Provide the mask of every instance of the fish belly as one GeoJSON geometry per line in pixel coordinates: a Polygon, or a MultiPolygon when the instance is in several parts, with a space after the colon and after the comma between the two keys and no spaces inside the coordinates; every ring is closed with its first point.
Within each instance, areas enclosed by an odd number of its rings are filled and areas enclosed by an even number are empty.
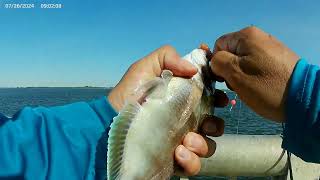
{"type": "Polygon", "coordinates": [[[169,83],[166,97],[161,99],[149,99],[143,104],[141,109],[137,114],[135,119],[131,124],[127,134],[124,152],[122,175],[123,179],[167,179],[172,175],[173,171],[174,150],[180,142],[183,135],[182,131],[187,131],[187,129],[182,129],[186,123],[192,111],[191,102],[193,100],[191,96],[192,89],[191,80],[187,80],[180,78],[175,78],[169,83]]]}

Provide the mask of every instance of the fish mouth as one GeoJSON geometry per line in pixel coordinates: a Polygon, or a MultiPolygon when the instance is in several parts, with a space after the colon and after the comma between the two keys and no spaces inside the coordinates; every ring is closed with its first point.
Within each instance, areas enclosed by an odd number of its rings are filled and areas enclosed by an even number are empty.
{"type": "Polygon", "coordinates": [[[211,69],[210,65],[210,61],[208,57],[207,58],[207,62],[205,66],[202,66],[201,70],[202,72],[202,78],[204,86],[204,91],[205,95],[210,96],[214,94],[215,88],[214,89],[215,85],[215,80],[211,77],[214,77],[214,75],[211,69]]]}

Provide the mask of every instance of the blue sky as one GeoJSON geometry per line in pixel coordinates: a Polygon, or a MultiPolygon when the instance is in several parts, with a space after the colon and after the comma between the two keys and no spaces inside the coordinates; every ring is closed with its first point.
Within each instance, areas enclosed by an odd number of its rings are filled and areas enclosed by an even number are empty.
{"type": "Polygon", "coordinates": [[[44,1],[38,0],[2,0],[0,11],[0,87],[29,86],[112,86],[116,84],[130,64],[162,45],[169,44],[175,47],[180,54],[184,54],[198,46],[201,42],[205,42],[212,46],[217,38],[225,33],[238,30],[252,24],[261,28],[277,37],[300,55],[315,64],[320,64],[320,1],[283,1],[273,0],[219,1],[209,0],[205,1],[185,0],[139,1],[81,0],[48,0],[44,1]],[[3,9],[3,3],[18,3],[33,2],[60,2],[65,6],[61,9],[3,9]]]}

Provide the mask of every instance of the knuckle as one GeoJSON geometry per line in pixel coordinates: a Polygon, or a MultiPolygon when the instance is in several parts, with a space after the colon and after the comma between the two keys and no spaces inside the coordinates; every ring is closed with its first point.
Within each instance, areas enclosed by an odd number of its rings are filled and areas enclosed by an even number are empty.
{"type": "Polygon", "coordinates": [[[213,55],[213,59],[216,61],[218,62],[216,63],[220,63],[220,60],[224,59],[222,58],[226,56],[224,55],[228,52],[224,51],[218,51],[213,55]]]}
{"type": "Polygon", "coordinates": [[[235,53],[239,55],[243,55],[247,53],[248,49],[247,50],[248,44],[249,43],[247,38],[245,37],[240,37],[238,40],[237,45],[235,51],[235,53]]]}
{"type": "Polygon", "coordinates": [[[228,34],[226,34],[221,36],[215,41],[218,42],[225,40],[228,34]]]}
{"type": "Polygon", "coordinates": [[[242,30],[240,31],[248,36],[256,36],[259,32],[260,34],[261,30],[255,26],[250,26],[242,30]]]}
{"type": "Polygon", "coordinates": [[[229,76],[228,80],[231,81],[233,81],[229,83],[234,84],[236,82],[242,81],[241,80],[241,75],[240,77],[241,71],[241,69],[240,69],[238,57],[234,56],[236,57],[232,57],[230,61],[229,60],[227,65],[229,68],[230,69],[229,76]]]}
{"type": "Polygon", "coordinates": [[[128,69],[128,70],[133,69],[137,69],[135,68],[139,67],[140,61],[135,61],[137,62],[132,63],[128,69]]]}
{"type": "Polygon", "coordinates": [[[229,60],[230,66],[235,67],[239,66],[238,65],[238,57],[237,56],[233,56],[232,58],[231,56],[230,62],[229,60]]]}
{"type": "Polygon", "coordinates": [[[230,57],[230,54],[228,52],[224,51],[219,51],[215,53],[213,57],[213,68],[214,66],[216,71],[217,70],[220,72],[226,72],[226,70],[233,72],[233,71],[237,64],[237,58],[239,57],[235,56],[230,57]]]}
{"type": "Polygon", "coordinates": [[[229,34],[226,34],[221,36],[215,41],[214,50],[218,51],[224,49],[223,44],[225,43],[223,43],[226,39],[228,35],[229,34]]]}
{"type": "Polygon", "coordinates": [[[173,46],[169,45],[165,45],[161,47],[160,50],[165,51],[175,51],[175,48],[173,46]]]}
{"type": "Polygon", "coordinates": [[[212,63],[211,67],[214,72],[214,69],[218,69],[215,67],[218,66],[218,67],[222,66],[222,64],[223,52],[221,51],[219,51],[215,53],[212,58],[211,65],[212,63]]]}
{"type": "Polygon", "coordinates": [[[226,66],[232,70],[232,74],[233,73],[237,72],[239,65],[239,61],[237,56],[233,56],[227,61],[226,62],[226,66]]]}
{"type": "Polygon", "coordinates": [[[240,49],[242,45],[247,43],[248,39],[245,37],[241,37],[238,39],[237,48],[240,49]]]}

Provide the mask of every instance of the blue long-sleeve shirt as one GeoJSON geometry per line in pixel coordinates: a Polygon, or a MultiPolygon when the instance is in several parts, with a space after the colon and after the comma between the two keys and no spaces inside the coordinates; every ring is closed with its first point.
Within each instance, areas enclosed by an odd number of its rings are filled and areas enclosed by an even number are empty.
{"type": "Polygon", "coordinates": [[[0,115],[0,179],[60,179],[104,179],[106,176],[106,166],[107,132],[112,120],[116,113],[105,97],[88,103],[81,102],[63,106],[48,108],[41,107],[35,108],[26,107],[19,112],[11,119],[0,115]]]}
{"type": "MultiPolygon", "coordinates": [[[[4,116],[0,115],[0,179],[104,179],[106,174],[106,165],[107,135],[112,119],[117,114],[108,102],[105,96],[102,98],[88,103],[82,102],[76,103],[64,106],[48,108],[41,107],[35,108],[24,108],[12,118],[8,118],[4,116]]],[[[318,67],[307,64],[305,60],[300,60],[296,66],[290,81],[286,110],[287,117],[287,121],[284,134],[283,147],[297,155],[308,161],[320,163],[320,129],[320,72],[318,67]]]]}
{"type": "Polygon", "coordinates": [[[308,162],[320,163],[320,71],[318,66],[309,64],[302,58],[296,65],[290,80],[288,90],[288,94],[286,102],[286,121],[282,146],[284,148],[308,162]]]}

